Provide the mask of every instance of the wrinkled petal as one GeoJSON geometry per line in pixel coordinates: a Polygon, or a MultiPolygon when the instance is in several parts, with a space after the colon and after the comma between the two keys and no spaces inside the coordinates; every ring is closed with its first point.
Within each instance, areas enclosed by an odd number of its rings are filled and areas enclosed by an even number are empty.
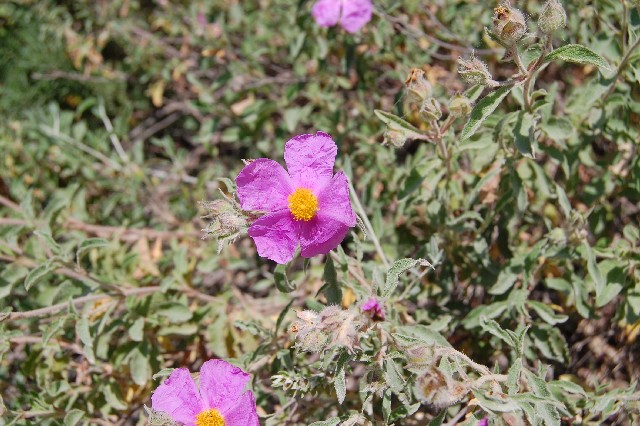
{"type": "Polygon", "coordinates": [[[312,15],[319,26],[326,27],[332,26],[338,23],[342,5],[342,0],[318,0],[312,8],[312,15]]]}
{"type": "Polygon", "coordinates": [[[236,179],[237,191],[241,206],[244,210],[257,210],[269,212],[277,211],[288,207],[287,198],[294,189],[288,174],[280,164],[275,161],[265,158],[261,158],[253,161],[244,167],[236,179]]]}
{"type": "Polygon", "coordinates": [[[329,134],[318,132],[314,135],[310,134],[298,135],[287,142],[285,146],[284,155],[285,160],[289,174],[296,188],[301,187],[308,188],[317,193],[316,189],[324,187],[330,180],[333,175],[333,169],[337,152],[337,146],[329,134]]]}
{"type": "Polygon", "coordinates": [[[225,426],[260,426],[256,409],[256,405],[253,393],[251,391],[247,391],[236,400],[236,404],[228,409],[228,411],[223,411],[222,413],[225,420],[225,426]]]}
{"type": "Polygon", "coordinates": [[[340,170],[333,178],[322,190],[318,196],[319,210],[318,215],[327,218],[331,218],[348,226],[352,227],[356,225],[356,216],[352,208],[350,199],[348,177],[340,170]]]}
{"type": "Polygon", "coordinates": [[[244,390],[251,376],[238,368],[223,360],[217,359],[212,359],[204,363],[200,370],[200,393],[206,409],[215,408],[223,412],[235,404],[236,399],[238,399],[244,390]]]}
{"type": "Polygon", "coordinates": [[[202,406],[196,386],[189,372],[186,368],[180,368],[174,370],[169,377],[154,392],[152,396],[152,409],[165,412],[171,416],[175,421],[180,422],[188,426],[193,426],[197,414],[202,411],[202,406]]]}
{"type": "Polygon", "coordinates": [[[350,227],[341,222],[329,217],[325,217],[319,215],[307,222],[301,222],[300,227],[300,234],[301,256],[308,258],[321,254],[326,254],[340,244],[348,232],[350,227]]]}
{"type": "Polygon", "coordinates": [[[298,243],[299,225],[293,218],[289,210],[282,210],[278,212],[271,213],[260,218],[255,221],[248,230],[248,234],[252,237],[257,247],[258,253],[261,257],[266,257],[280,264],[288,263],[293,257],[298,243]]]}
{"type": "Polygon", "coordinates": [[[341,21],[341,25],[347,32],[354,33],[360,30],[364,25],[370,21],[372,17],[373,5],[371,0],[345,0],[343,7],[341,21]]]}

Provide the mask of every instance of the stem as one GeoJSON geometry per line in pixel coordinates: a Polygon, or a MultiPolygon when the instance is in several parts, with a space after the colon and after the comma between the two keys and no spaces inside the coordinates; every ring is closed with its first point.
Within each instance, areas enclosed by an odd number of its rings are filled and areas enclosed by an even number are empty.
{"type": "Polygon", "coordinates": [[[358,197],[354,187],[350,179],[349,181],[349,186],[352,196],[355,205],[358,212],[364,223],[365,227],[370,235],[377,252],[386,268],[388,269],[391,266],[382,248],[379,240],[377,236],[374,231],[373,227],[358,197]]]}
{"type": "MultiPolygon", "coordinates": [[[[441,129],[437,122],[433,123],[436,129],[436,143],[441,153],[446,165],[447,171],[447,176],[450,180],[451,174],[451,158],[443,139],[443,135],[446,130],[451,124],[453,121],[452,119],[450,123],[445,122],[441,129]]],[[[453,116],[449,116],[447,120],[448,121],[453,116]]]]}
{"type": "Polygon", "coordinates": [[[602,99],[603,105],[607,98],[612,95],[615,90],[617,80],[618,80],[624,71],[629,61],[631,56],[635,49],[637,49],[640,45],[640,36],[632,45],[631,45],[619,64],[618,69],[613,79],[613,81],[609,89],[602,99]]]}
{"type": "Polygon", "coordinates": [[[527,75],[528,73],[527,69],[522,62],[516,45],[514,44],[509,50],[513,58],[513,59],[522,75],[527,75]]]}

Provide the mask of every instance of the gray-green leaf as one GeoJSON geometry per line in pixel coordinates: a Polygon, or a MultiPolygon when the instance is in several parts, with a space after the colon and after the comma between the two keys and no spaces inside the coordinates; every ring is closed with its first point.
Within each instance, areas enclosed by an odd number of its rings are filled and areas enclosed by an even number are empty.
{"type": "Polygon", "coordinates": [[[610,69],[609,65],[602,57],[585,46],[574,44],[570,44],[557,48],[546,56],[544,61],[549,62],[559,60],[563,60],[569,62],[581,64],[591,64],[606,69],[610,69]]]}
{"type": "Polygon", "coordinates": [[[476,105],[471,113],[469,121],[466,124],[460,136],[460,140],[463,141],[475,134],[482,124],[495,110],[512,89],[509,87],[503,87],[490,94],[484,98],[476,105]]]}

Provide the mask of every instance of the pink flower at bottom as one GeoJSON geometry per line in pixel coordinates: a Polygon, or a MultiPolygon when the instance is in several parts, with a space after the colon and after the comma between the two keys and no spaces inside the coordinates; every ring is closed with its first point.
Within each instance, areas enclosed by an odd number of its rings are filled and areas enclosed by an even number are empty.
{"type": "Polygon", "coordinates": [[[381,320],[381,321],[385,319],[385,315],[382,303],[376,298],[372,296],[361,306],[361,309],[366,312],[369,312],[374,320],[381,320]]]}
{"type": "Polygon", "coordinates": [[[489,424],[488,417],[484,417],[484,418],[480,420],[477,422],[477,426],[489,426],[489,424]]]}
{"type": "Polygon", "coordinates": [[[347,234],[348,230],[356,224],[356,217],[352,209],[349,196],[349,184],[346,176],[342,171],[332,175],[337,149],[336,144],[327,133],[297,135],[286,143],[284,157],[288,172],[277,162],[266,158],[257,159],[245,166],[236,179],[237,192],[241,207],[245,210],[254,210],[268,212],[250,226],[248,232],[256,244],[259,255],[281,264],[288,263],[293,257],[296,249],[300,244],[302,256],[307,258],[327,253],[338,246],[347,234]]]}
{"type": "Polygon", "coordinates": [[[312,14],[317,24],[323,27],[327,27],[335,25],[339,22],[344,29],[350,33],[354,33],[358,31],[367,23],[371,20],[373,8],[372,0],[318,0],[312,8],[312,14]]]}
{"type": "Polygon", "coordinates": [[[179,368],[174,370],[168,379],[155,390],[152,396],[152,408],[157,411],[165,412],[175,421],[187,426],[206,426],[213,425],[236,426],[259,426],[254,396],[251,391],[243,392],[250,377],[247,373],[223,360],[208,360],[202,366],[200,372],[200,387],[199,391],[187,368],[179,368]]]}

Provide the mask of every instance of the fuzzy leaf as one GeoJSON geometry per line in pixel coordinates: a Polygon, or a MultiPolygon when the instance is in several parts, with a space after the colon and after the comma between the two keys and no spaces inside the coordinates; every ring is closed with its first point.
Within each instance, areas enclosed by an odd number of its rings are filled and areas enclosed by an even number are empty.
{"type": "Polygon", "coordinates": [[[485,120],[492,114],[502,101],[510,92],[511,88],[507,87],[503,87],[490,94],[481,100],[474,108],[471,113],[469,121],[466,124],[460,136],[460,140],[463,141],[475,134],[485,120]]]}
{"type": "Polygon", "coordinates": [[[382,298],[388,298],[398,285],[400,274],[418,265],[431,267],[433,270],[433,266],[425,259],[414,259],[406,258],[395,261],[388,272],[386,281],[381,293],[382,298]]]}
{"type": "Polygon", "coordinates": [[[561,60],[574,63],[583,64],[590,64],[606,69],[610,69],[609,65],[602,57],[585,46],[574,44],[568,44],[554,50],[545,57],[544,62],[547,62],[561,60]]]}

